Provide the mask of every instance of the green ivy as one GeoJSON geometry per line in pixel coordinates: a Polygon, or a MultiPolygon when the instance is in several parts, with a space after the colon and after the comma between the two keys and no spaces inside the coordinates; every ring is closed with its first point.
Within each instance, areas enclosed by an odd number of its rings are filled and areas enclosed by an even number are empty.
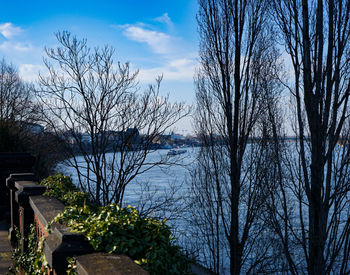
{"type": "Polygon", "coordinates": [[[43,237],[41,240],[37,240],[36,235],[36,230],[35,225],[31,224],[30,229],[28,236],[24,241],[28,243],[27,250],[22,254],[21,247],[21,238],[19,230],[15,228],[16,232],[16,236],[18,241],[18,247],[14,249],[13,254],[12,252],[13,267],[9,269],[9,274],[47,274],[49,267],[45,257],[42,251],[43,249],[43,237]]]}
{"type": "MultiPolygon", "coordinates": [[[[127,255],[151,274],[189,274],[189,261],[187,257],[182,254],[180,247],[175,245],[175,240],[165,220],[160,220],[153,218],[145,218],[140,216],[135,208],[130,206],[123,208],[115,204],[102,207],[97,207],[90,202],[87,194],[78,190],[78,189],[72,182],[71,178],[60,174],[45,179],[39,184],[44,185],[48,188],[43,195],[54,197],[63,202],[66,206],[65,210],[61,213],[45,228],[50,231],[50,225],[54,222],[64,223],[72,229],[72,231],[83,233],[96,251],[127,255]]],[[[32,225],[28,240],[28,251],[22,255],[20,250],[16,249],[13,255],[15,266],[15,273],[19,268],[27,273],[25,274],[43,274],[48,265],[42,250],[43,239],[36,244],[35,235],[35,227],[32,225]]],[[[74,259],[70,258],[68,262],[67,274],[75,274],[75,264],[74,259]]]]}
{"type": "MultiPolygon", "coordinates": [[[[35,225],[31,225],[29,234],[25,241],[28,245],[25,253],[22,253],[20,249],[21,245],[14,249],[12,256],[14,262],[14,266],[9,272],[13,274],[17,274],[20,272],[27,274],[46,274],[45,272],[49,267],[42,251],[43,247],[43,237],[40,241],[36,239],[35,225]]],[[[41,181],[40,184],[46,186],[46,191],[43,195],[54,197],[61,201],[63,204],[68,205],[84,206],[86,204],[90,205],[88,194],[80,191],[72,182],[71,178],[62,174],[56,174],[41,181]]],[[[74,274],[74,265],[69,265],[69,274],[74,274]]],[[[20,245],[21,239],[20,234],[17,229],[17,238],[20,245]]]]}
{"type": "Polygon", "coordinates": [[[49,177],[41,181],[40,184],[46,186],[46,191],[43,195],[54,197],[61,201],[64,205],[73,205],[82,206],[86,203],[91,204],[89,201],[89,196],[86,192],[81,191],[73,184],[72,180],[69,176],[65,176],[60,173],[53,176],[49,176],[49,177]]]}
{"type": "Polygon", "coordinates": [[[76,264],[75,259],[71,257],[67,257],[67,259],[68,267],[66,271],[67,275],[74,275],[78,274],[76,272],[76,264]]]}
{"type": "Polygon", "coordinates": [[[91,211],[89,207],[80,207],[74,206],[66,207],[65,211],[57,216],[54,221],[64,223],[71,227],[73,231],[83,233],[96,251],[103,251],[111,253],[128,255],[137,263],[152,274],[184,274],[188,273],[189,261],[181,252],[180,248],[174,244],[175,239],[171,234],[171,232],[165,220],[161,221],[153,218],[141,218],[136,209],[130,206],[122,208],[115,204],[112,204],[104,207],[99,207],[96,211],[91,211]]]}

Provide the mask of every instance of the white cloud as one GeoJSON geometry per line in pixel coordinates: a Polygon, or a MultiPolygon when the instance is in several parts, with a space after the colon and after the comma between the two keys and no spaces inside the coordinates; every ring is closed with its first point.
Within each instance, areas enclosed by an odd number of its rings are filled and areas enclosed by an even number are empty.
{"type": "Polygon", "coordinates": [[[25,64],[21,64],[19,68],[19,74],[22,79],[26,81],[32,82],[37,80],[39,71],[41,71],[45,70],[45,67],[43,65],[25,64]]]}
{"type": "Polygon", "coordinates": [[[163,15],[154,19],[154,20],[158,22],[165,23],[168,27],[172,28],[173,27],[173,23],[170,18],[168,14],[169,13],[164,13],[163,15]]]}
{"type": "Polygon", "coordinates": [[[25,63],[30,63],[37,58],[42,56],[42,49],[34,46],[31,40],[23,40],[23,36],[15,37],[24,31],[21,27],[16,26],[9,22],[6,23],[0,24],[0,56],[4,56],[10,61],[16,64],[25,63]]]}
{"type": "MultiPolygon", "coordinates": [[[[123,30],[123,35],[131,40],[148,45],[156,55],[152,55],[152,63],[157,62],[158,65],[150,68],[148,65],[146,68],[140,64],[136,65],[139,69],[138,81],[143,84],[155,83],[153,82],[158,76],[163,75],[163,79],[164,83],[168,81],[174,81],[192,83],[195,71],[198,65],[197,59],[197,55],[193,50],[192,45],[185,43],[181,37],[175,37],[165,32],[154,30],[154,27],[140,23],[132,25],[128,24],[127,25],[111,26],[114,28],[118,28],[123,30]]],[[[166,13],[161,16],[151,20],[166,24],[168,27],[172,27],[173,24],[168,14],[166,13]]]]}
{"type": "Polygon", "coordinates": [[[156,53],[161,54],[170,54],[173,50],[173,44],[175,39],[169,35],[164,33],[145,29],[138,26],[133,26],[127,25],[129,26],[125,26],[124,35],[130,39],[138,42],[145,43],[156,53]]]}
{"type": "Polygon", "coordinates": [[[14,36],[15,36],[22,32],[23,30],[19,27],[14,26],[12,23],[8,22],[6,23],[0,24],[0,32],[5,38],[10,39],[14,36]]]}
{"type": "Polygon", "coordinates": [[[32,45],[27,43],[14,42],[8,41],[6,41],[0,44],[0,51],[7,52],[11,52],[15,51],[20,52],[27,52],[33,49],[33,47],[32,45]]]}
{"type": "Polygon", "coordinates": [[[163,66],[149,69],[144,69],[140,68],[139,75],[139,80],[143,83],[149,83],[154,82],[155,78],[160,75],[163,75],[163,79],[166,81],[173,81],[192,82],[195,70],[198,64],[194,59],[182,58],[184,59],[178,59],[172,60],[168,62],[163,66]]]}

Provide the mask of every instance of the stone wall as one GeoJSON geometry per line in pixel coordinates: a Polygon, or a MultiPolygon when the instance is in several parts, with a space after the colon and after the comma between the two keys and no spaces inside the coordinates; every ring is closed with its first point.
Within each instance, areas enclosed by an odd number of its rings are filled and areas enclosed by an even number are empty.
{"type": "MultiPolygon", "coordinates": [[[[52,224],[50,232],[46,230],[47,224],[55,218],[58,214],[64,210],[64,205],[57,199],[41,195],[45,192],[45,186],[38,185],[38,180],[35,174],[31,173],[31,168],[35,161],[34,157],[23,153],[0,153],[0,212],[2,216],[0,219],[6,218],[10,225],[9,234],[9,238],[13,246],[16,246],[16,239],[15,228],[19,228],[21,236],[21,250],[24,252],[27,246],[24,241],[30,230],[30,224],[35,224],[37,237],[45,237],[43,251],[51,269],[53,270],[53,274],[66,274],[67,264],[67,256],[76,258],[77,274],[92,275],[92,274],[125,275],[144,275],[149,274],[127,256],[104,253],[95,253],[88,242],[82,234],[71,232],[69,228],[60,224],[52,224]]],[[[213,273],[202,267],[196,264],[191,264],[192,273],[200,275],[208,275],[213,273]]]]}
{"type": "Polygon", "coordinates": [[[45,237],[44,242],[43,251],[51,269],[54,274],[66,274],[67,264],[67,257],[76,257],[77,273],[87,275],[94,274],[143,275],[149,274],[125,255],[113,255],[106,253],[94,253],[91,246],[82,234],[71,232],[69,228],[60,224],[52,224],[50,232],[46,230],[47,224],[58,214],[64,210],[64,205],[57,199],[41,195],[45,192],[45,187],[38,184],[36,176],[30,172],[35,160],[32,156],[25,154],[8,153],[0,155],[0,208],[2,215],[1,219],[6,219],[10,225],[9,233],[9,237],[13,246],[16,246],[15,228],[18,227],[21,235],[21,249],[23,253],[28,248],[24,241],[30,230],[30,224],[35,224],[37,237],[45,237]]]}

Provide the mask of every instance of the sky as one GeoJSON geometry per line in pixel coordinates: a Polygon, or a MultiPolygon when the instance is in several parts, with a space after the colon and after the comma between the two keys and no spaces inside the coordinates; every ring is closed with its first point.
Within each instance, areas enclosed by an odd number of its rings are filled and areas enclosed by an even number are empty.
{"type": "MultiPolygon", "coordinates": [[[[164,96],[168,94],[172,102],[183,101],[187,104],[193,104],[195,96],[193,80],[193,76],[198,63],[198,37],[196,21],[197,5],[197,0],[114,0],[56,1],[52,0],[48,1],[36,0],[29,1],[17,0],[0,0],[0,57],[16,66],[21,77],[27,81],[36,81],[38,72],[45,72],[43,61],[45,47],[52,48],[58,45],[55,35],[58,31],[69,31],[79,39],[86,38],[88,45],[92,47],[108,45],[113,47],[116,52],[115,61],[128,62],[134,70],[139,70],[138,79],[142,87],[152,84],[157,76],[163,75],[161,92],[164,96]]],[[[176,126],[177,132],[187,134],[193,132],[190,119],[186,119],[176,126]]]]}

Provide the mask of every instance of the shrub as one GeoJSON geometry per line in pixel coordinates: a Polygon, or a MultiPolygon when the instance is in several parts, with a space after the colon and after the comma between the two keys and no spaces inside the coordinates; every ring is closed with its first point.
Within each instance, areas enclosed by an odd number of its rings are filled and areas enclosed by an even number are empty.
{"type": "Polygon", "coordinates": [[[174,244],[174,239],[169,228],[166,224],[165,220],[161,221],[153,218],[144,218],[140,217],[136,209],[130,206],[122,208],[115,204],[113,204],[103,207],[99,207],[97,211],[92,211],[87,207],[66,207],[65,211],[57,216],[55,222],[63,222],[70,226],[74,231],[84,233],[96,251],[105,251],[111,253],[122,254],[127,255],[152,274],[186,274],[189,265],[189,261],[181,252],[180,248],[174,244]]]}
{"type": "MultiPolygon", "coordinates": [[[[60,174],[43,179],[40,184],[48,187],[44,195],[55,197],[66,205],[65,211],[61,213],[48,225],[47,230],[49,230],[50,224],[54,222],[64,223],[72,229],[72,231],[83,233],[96,251],[104,251],[109,253],[122,254],[127,255],[152,274],[188,274],[189,262],[188,258],[182,254],[180,247],[175,245],[175,240],[165,220],[160,220],[153,218],[147,218],[141,217],[135,208],[130,206],[123,208],[115,204],[102,207],[97,207],[89,202],[87,193],[81,192],[72,182],[71,178],[60,174]]],[[[17,249],[14,254],[15,264],[30,274],[41,274],[40,267],[44,265],[47,269],[47,263],[42,252],[42,241],[38,243],[40,247],[36,248],[35,241],[34,227],[32,227],[32,232],[29,238],[29,248],[27,253],[23,254],[17,249]]],[[[68,273],[74,275],[74,261],[70,258],[68,273]]]]}
{"type": "Polygon", "coordinates": [[[46,186],[47,189],[44,195],[54,197],[61,201],[64,205],[71,205],[82,206],[86,203],[91,204],[89,201],[89,196],[86,192],[81,191],[73,184],[72,180],[69,176],[65,176],[60,173],[53,176],[50,176],[43,180],[42,180],[40,184],[46,186]]]}
{"type": "Polygon", "coordinates": [[[45,272],[49,269],[48,264],[42,251],[43,240],[37,240],[36,235],[36,229],[33,223],[30,227],[30,231],[27,238],[26,237],[24,241],[28,244],[27,249],[23,254],[21,251],[21,237],[19,232],[16,227],[16,236],[19,244],[17,248],[15,248],[12,254],[13,267],[9,269],[9,274],[48,274],[45,272]]]}

